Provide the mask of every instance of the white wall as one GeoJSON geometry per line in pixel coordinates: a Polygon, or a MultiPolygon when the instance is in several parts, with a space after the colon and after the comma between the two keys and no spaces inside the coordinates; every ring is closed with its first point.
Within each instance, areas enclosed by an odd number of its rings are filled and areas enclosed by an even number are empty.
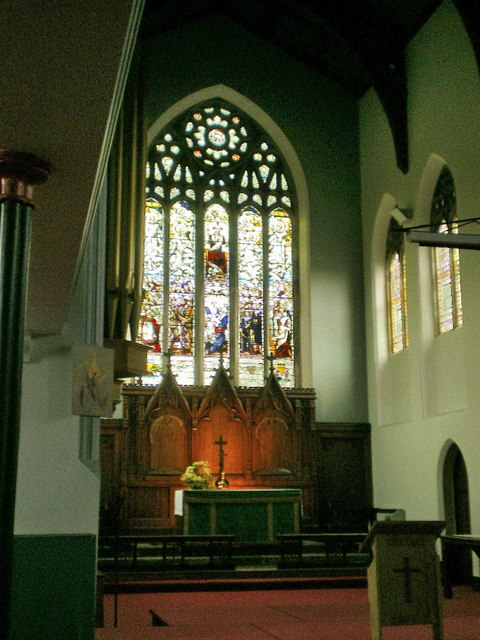
{"type": "Polygon", "coordinates": [[[36,363],[26,363],[24,367],[23,386],[29,389],[22,404],[22,412],[15,524],[15,534],[44,534],[97,533],[98,527],[99,477],[79,460],[80,442],[80,418],[71,414],[71,353],[69,349],[52,355],[47,355],[36,363]]]}
{"type": "Polygon", "coordinates": [[[23,381],[15,522],[15,534],[61,534],[98,533],[100,483],[98,451],[99,447],[99,418],[81,418],[72,414],[72,346],[76,343],[101,345],[103,332],[103,302],[104,276],[103,257],[106,197],[103,189],[87,243],[84,257],[70,302],[68,315],[61,335],[26,338],[23,381]]]}
{"type": "Polygon", "coordinates": [[[387,224],[390,210],[395,205],[413,209],[412,225],[428,221],[431,197],[441,167],[445,162],[450,167],[456,184],[458,219],[479,216],[480,190],[478,169],[480,162],[480,82],[473,51],[465,30],[452,2],[444,3],[407,48],[410,169],[405,176],[396,168],[392,139],[377,96],[371,91],[362,98],[360,109],[362,200],[366,288],[369,407],[372,430],[375,505],[405,508],[409,518],[444,518],[441,473],[446,444],[454,441],[465,455],[471,499],[472,532],[480,532],[480,507],[473,497],[479,494],[480,464],[478,431],[480,423],[480,347],[478,338],[480,326],[480,253],[473,251],[460,251],[465,326],[440,336],[434,334],[430,250],[408,243],[406,252],[410,346],[405,352],[392,356],[387,354],[384,283],[382,269],[387,224]]]}

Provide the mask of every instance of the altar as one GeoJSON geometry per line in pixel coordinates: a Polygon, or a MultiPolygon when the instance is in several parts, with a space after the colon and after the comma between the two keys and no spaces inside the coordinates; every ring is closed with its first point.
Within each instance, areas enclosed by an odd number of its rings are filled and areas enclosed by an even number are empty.
{"type": "Polygon", "coordinates": [[[183,534],[188,535],[235,535],[237,542],[274,542],[278,534],[298,533],[301,513],[301,489],[290,489],[212,490],[176,490],[175,495],[175,515],[181,519],[183,534]]]}

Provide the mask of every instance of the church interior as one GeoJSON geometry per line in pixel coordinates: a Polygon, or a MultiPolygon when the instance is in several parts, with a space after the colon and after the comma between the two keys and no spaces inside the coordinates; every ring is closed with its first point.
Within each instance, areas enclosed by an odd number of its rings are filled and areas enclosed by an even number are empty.
{"type": "MultiPolygon", "coordinates": [[[[0,8],[3,91],[0,107],[0,239],[2,422],[1,431],[2,577],[0,598],[9,640],[31,638],[34,623],[36,640],[94,639],[98,623],[101,559],[105,541],[121,537],[135,545],[150,536],[221,537],[231,561],[231,532],[244,547],[269,548],[295,534],[296,544],[329,536],[390,535],[386,520],[396,520],[409,536],[415,523],[440,555],[442,574],[471,590],[480,589],[480,529],[478,431],[480,423],[480,332],[478,208],[480,201],[480,8],[470,0],[339,0],[331,4],[302,0],[241,0],[220,6],[212,1],[106,0],[3,1],[0,8]],[[188,491],[181,476],[194,461],[208,461],[212,479],[229,483],[223,491],[188,491]]],[[[402,556],[407,603],[415,571],[402,556]]],[[[434,638],[444,638],[435,618],[434,638]]],[[[359,573],[366,587],[366,562],[359,573]]],[[[134,605],[121,611],[135,618],[134,605]]],[[[290,575],[304,576],[297,564],[290,575]]]]}

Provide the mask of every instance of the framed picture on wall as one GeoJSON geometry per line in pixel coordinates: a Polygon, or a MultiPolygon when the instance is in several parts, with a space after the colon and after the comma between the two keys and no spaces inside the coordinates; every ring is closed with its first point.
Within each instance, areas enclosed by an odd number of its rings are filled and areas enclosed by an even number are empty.
{"type": "Polygon", "coordinates": [[[114,355],[113,350],[89,345],[73,345],[73,367],[72,414],[84,416],[111,417],[113,410],[113,375],[114,355]]]}

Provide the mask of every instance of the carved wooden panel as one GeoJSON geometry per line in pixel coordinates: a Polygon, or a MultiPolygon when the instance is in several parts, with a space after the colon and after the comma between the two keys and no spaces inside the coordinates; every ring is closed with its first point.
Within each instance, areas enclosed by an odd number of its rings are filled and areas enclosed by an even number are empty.
{"type": "Polygon", "coordinates": [[[172,526],[173,511],[174,507],[170,488],[157,483],[158,477],[150,479],[147,475],[145,483],[131,486],[127,490],[127,497],[122,528],[125,532],[129,531],[137,533],[170,530],[172,526]],[[150,480],[156,484],[148,484],[150,480]]]}
{"type": "Polygon", "coordinates": [[[245,465],[244,458],[244,445],[246,414],[242,403],[225,370],[221,364],[200,406],[196,420],[196,432],[194,438],[193,456],[198,460],[205,460],[209,462],[212,472],[216,473],[219,469],[219,450],[215,443],[219,441],[220,437],[227,443],[224,447],[226,455],[224,462],[224,469],[227,474],[243,474],[245,465]]]}
{"type": "Polygon", "coordinates": [[[100,498],[100,533],[113,533],[118,530],[124,498],[121,477],[121,464],[123,445],[121,420],[105,420],[102,425],[102,430],[100,438],[101,493],[100,498]]]}
{"type": "Polygon", "coordinates": [[[176,475],[181,474],[189,462],[188,451],[188,440],[187,433],[184,421],[177,416],[169,413],[159,416],[153,420],[150,426],[149,440],[150,442],[150,470],[162,474],[172,474],[176,475]]]}
{"type": "MultiPolygon", "coordinates": [[[[122,529],[148,532],[175,526],[174,499],[175,490],[183,487],[180,477],[186,466],[195,460],[207,459],[213,474],[217,474],[219,462],[219,448],[215,443],[221,436],[224,442],[224,467],[232,489],[257,488],[301,488],[304,496],[303,513],[304,520],[313,522],[318,518],[320,487],[317,476],[318,463],[317,456],[318,444],[315,420],[315,395],[312,389],[290,389],[284,391],[274,376],[270,376],[264,388],[235,388],[222,366],[209,387],[179,387],[168,368],[162,382],[157,388],[145,386],[125,385],[122,390],[123,402],[123,418],[117,425],[119,436],[114,462],[109,446],[105,444],[103,456],[102,492],[110,485],[118,496],[126,496],[122,510],[122,529]]],[[[102,434],[109,434],[107,421],[102,421],[102,434]]]]}
{"type": "Polygon", "coordinates": [[[220,404],[211,408],[209,415],[198,423],[195,438],[194,457],[198,460],[205,460],[209,462],[212,473],[216,474],[219,468],[219,447],[214,443],[219,441],[221,435],[225,443],[224,448],[226,456],[224,460],[224,469],[227,474],[243,474],[244,468],[244,425],[240,419],[232,416],[232,410],[220,404]]]}
{"type": "Polygon", "coordinates": [[[253,417],[255,422],[253,443],[253,471],[258,474],[265,475],[288,475],[293,473],[295,448],[293,430],[294,419],[295,415],[291,404],[272,371],[253,409],[253,417]]]}
{"type": "Polygon", "coordinates": [[[292,455],[292,436],[286,421],[272,414],[264,417],[256,426],[254,430],[253,455],[253,472],[265,475],[276,475],[291,474],[293,465],[292,455]]]}
{"type": "Polygon", "coordinates": [[[117,475],[115,463],[115,434],[102,434],[100,441],[100,449],[101,471],[102,480],[101,489],[101,505],[106,508],[113,503],[118,489],[116,486],[118,484],[117,479],[117,475]]]}

